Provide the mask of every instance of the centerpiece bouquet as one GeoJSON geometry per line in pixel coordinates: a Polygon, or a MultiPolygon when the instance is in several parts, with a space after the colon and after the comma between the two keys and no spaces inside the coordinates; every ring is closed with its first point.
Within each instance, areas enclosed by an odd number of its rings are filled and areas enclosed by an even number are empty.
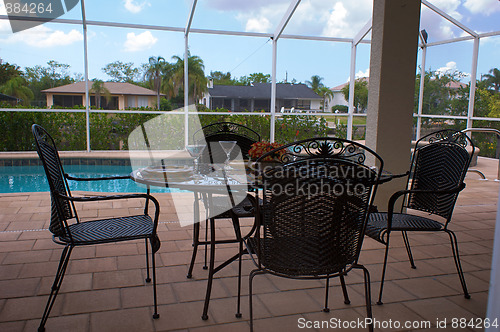
{"type": "MultiPolygon", "coordinates": [[[[272,143],[264,141],[260,141],[262,142],[257,142],[252,144],[250,149],[248,153],[252,160],[256,160],[260,157],[266,153],[282,146],[284,144],[276,143],[272,143]]],[[[278,159],[284,154],[284,150],[280,150],[276,156],[268,156],[261,161],[273,161],[277,158],[278,159]]]]}

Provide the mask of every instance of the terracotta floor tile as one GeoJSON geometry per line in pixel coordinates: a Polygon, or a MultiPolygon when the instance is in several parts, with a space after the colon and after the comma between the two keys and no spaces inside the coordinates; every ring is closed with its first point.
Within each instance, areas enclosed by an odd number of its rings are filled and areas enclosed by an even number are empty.
{"type": "MultiPolygon", "coordinates": [[[[206,292],[207,285],[207,281],[203,280],[187,280],[189,281],[173,283],[171,285],[175,293],[176,297],[180,302],[199,301],[204,301],[206,292]]],[[[211,299],[227,297],[228,295],[225,289],[219,279],[214,279],[212,289],[211,299]]],[[[235,286],[236,289],[236,283],[235,286]]]]}
{"type": "Polygon", "coordinates": [[[70,273],[74,274],[79,273],[100,272],[107,271],[113,271],[117,269],[116,257],[107,257],[105,258],[83,259],[74,260],[70,260],[68,269],[70,273]]]}
{"type": "MultiPolygon", "coordinates": [[[[89,331],[89,321],[90,319],[88,314],[84,314],[80,315],[73,315],[54,317],[49,317],[45,325],[46,331],[59,331],[84,332],[89,331]]],[[[40,320],[31,320],[26,323],[25,331],[36,331],[40,324],[40,320]]]]}
{"type": "Polygon", "coordinates": [[[0,294],[5,298],[12,298],[33,296],[36,295],[36,291],[38,286],[40,282],[40,278],[27,278],[21,279],[17,278],[19,279],[14,279],[10,280],[0,281],[0,294]]]}
{"type": "Polygon", "coordinates": [[[192,328],[188,331],[193,332],[232,332],[245,331],[249,331],[249,327],[248,322],[244,321],[239,322],[226,324],[220,324],[203,327],[196,328],[192,328]]]}
{"type": "Polygon", "coordinates": [[[90,323],[92,331],[103,331],[112,332],[135,331],[139,332],[144,331],[153,331],[153,324],[152,311],[148,308],[134,308],[132,309],[125,309],[102,312],[95,312],[90,315],[90,323]]]}
{"type": "Polygon", "coordinates": [[[48,262],[52,254],[52,250],[39,250],[37,251],[32,251],[12,252],[7,254],[3,261],[3,264],[14,264],[27,263],[48,262]]]}
{"type": "MultiPolygon", "coordinates": [[[[153,306],[153,291],[152,284],[147,284],[143,286],[133,287],[126,287],[120,289],[121,294],[122,306],[125,308],[144,307],[153,306]]],[[[157,298],[158,304],[167,304],[178,303],[170,284],[161,284],[157,286],[157,298]]]]}
{"type": "Polygon", "coordinates": [[[138,254],[138,250],[137,245],[139,244],[145,247],[145,240],[140,241],[138,240],[136,241],[130,241],[119,243],[114,244],[98,245],[96,247],[96,257],[110,257],[121,256],[134,255],[138,254]]]}
{"type": "Polygon", "coordinates": [[[63,314],[73,314],[88,313],[102,311],[114,310],[120,308],[120,294],[118,289],[108,289],[106,290],[95,290],[63,294],[62,295],[64,303],[63,314]]]}
{"type": "Polygon", "coordinates": [[[5,332],[16,332],[23,331],[24,325],[25,327],[25,322],[23,321],[18,321],[16,322],[12,322],[0,323],[0,331],[5,332]]]}
{"type": "Polygon", "coordinates": [[[422,278],[413,278],[393,281],[393,283],[406,290],[410,293],[422,298],[437,297],[441,297],[446,296],[455,295],[459,292],[438,281],[439,277],[424,277],[422,278]]]}
{"type": "Polygon", "coordinates": [[[432,299],[427,299],[408,302],[403,304],[407,307],[412,310],[423,318],[432,321],[434,326],[437,319],[442,320],[446,318],[449,324],[453,318],[464,318],[468,319],[472,318],[476,318],[477,316],[464,309],[451,301],[445,298],[436,298],[432,299]]]}
{"type": "MultiPolygon", "coordinates": [[[[13,321],[32,319],[41,319],[47,300],[48,296],[38,296],[34,297],[17,298],[7,299],[0,313],[0,322],[13,321]]],[[[61,311],[63,297],[58,297],[56,300],[51,312],[51,316],[58,316],[61,311]]]]}
{"type": "MultiPolygon", "coordinates": [[[[243,263],[241,318],[235,318],[238,266],[236,261],[217,273],[207,321],[201,319],[207,279],[207,270],[202,270],[204,251],[200,247],[191,280],[186,277],[192,250],[192,226],[182,227],[175,221],[177,216],[168,194],[155,194],[163,205],[158,232],[163,244],[156,256],[160,320],[152,321],[153,295],[152,284],[145,284],[146,265],[144,241],[140,241],[75,248],[58,298],[47,324],[47,330],[95,331],[132,330],[159,331],[249,331],[248,274],[255,267],[248,256],[244,256],[243,263]]],[[[467,189],[460,195],[451,226],[457,235],[466,279],[472,299],[464,299],[450,248],[449,239],[446,234],[410,234],[410,240],[417,266],[416,271],[410,268],[403,242],[399,233],[392,237],[382,306],[376,306],[384,251],[384,246],[366,237],[360,261],[370,271],[374,318],[381,319],[430,320],[458,317],[484,317],[487,303],[499,183],[483,182],[467,178],[467,189]]],[[[31,195],[0,195],[0,331],[33,331],[38,326],[60,257],[62,246],[53,243],[49,230],[20,231],[29,228],[49,227],[50,198],[46,192],[31,195]]],[[[329,306],[332,310],[328,313],[322,312],[324,297],[324,281],[301,281],[259,275],[254,278],[254,305],[256,330],[299,330],[298,319],[331,323],[329,319],[353,320],[366,318],[363,278],[361,271],[352,270],[346,278],[351,304],[345,305],[338,278],[331,279],[329,306]]],[[[86,219],[94,218],[98,215],[113,215],[140,211],[141,207],[137,200],[83,204],[79,214],[86,219]]],[[[237,245],[217,245],[216,262],[220,263],[237,252],[237,245]]],[[[217,220],[217,234],[218,238],[230,238],[235,235],[229,220],[217,220]]],[[[241,221],[251,226],[252,219],[241,221]]],[[[315,331],[333,330],[319,327],[315,331]]]]}
{"type": "Polygon", "coordinates": [[[93,277],[93,289],[101,289],[116,288],[133,286],[137,286],[146,284],[145,279],[139,269],[133,269],[131,270],[114,271],[104,272],[94,272],[93,277]]]}
{"type": "Polygon", "coordinates": [[[299,313],[313,312],[321,310],[324,306],[320,305],[319,307],[318,303],[311,298],[306,291],[300,290],[296,290],[294,291],[283,291],[274,293],[254,295],[263,303],[273,316],[289,315],[299,313]]]}
{"type": "Polygon", "coordinates": [[[201,315],[203,306],[203,302],[190,302],[188,303],[180,303],[169,305],[163,305],[159,307],[160,319],[154,321],[154,327],[156,331],[165,331],[207,326],[214,324],[214,320],[209,316],[209,319],[205,321],[201,319],[201,315]]]}
{"type": "Polygon", "coordinates": [[[364,321],[367,316],[365,307],[361,308],[356,308],[332,310],[328,313],[322,312],[304,314],[304,319],[297,320],[297,327],[301,328],[301,330],[305,330],[309,326],[313,327],[317,325],[316,331],[365,331],[366,329],[358,328],[357,321],[364,321]]]}
{"type": "MultiPolygon", "coordinates": [[[[70,292],[87,291],[92,289],[92,274],[66,274],[64,278],[59,292],[60,294],[70,292]]],[[[38,291],[38,295],[46,295],[50,294],[51,289],[55,276],[56,271],[54,268],[52,275],[47,277],[43,277],[38,291]]]]}

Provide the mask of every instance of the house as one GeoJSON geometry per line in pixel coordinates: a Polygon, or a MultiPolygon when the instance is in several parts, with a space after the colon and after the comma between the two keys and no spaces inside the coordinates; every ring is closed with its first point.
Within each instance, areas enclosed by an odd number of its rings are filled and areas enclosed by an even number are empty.
{"type": "MultiPolygon", "coordinates": [[[[333,97],[327,100],[326,106],[325,109],[327,110],[331,110],[332,106],[340,105],[344,106],[348,106],[348,100],[346,100],[343,93],[342,94],[342,89],[349,85],[349,81],[347,82],[337,86],[330,89],[333,93],[333,97]]],[[[367,77],[362,77],[364,78],[359,78],[364,81],[369,82],[369,78],[367,77]]]]}
{"type": "MultiPolygon", "coordinates": [[[[250,86],[234,85],[210,85],[207,91],[201,101],[202,104],[211,109],[224,108],[235,112],[270,111],[271,93],[271,83],[254,83],[250,86]]],[[[298,84],[278,83],[276,86],[276,111],[282,110],[289,110],[293,108],[296,110],[309,110],[316,111],[320,110],[322,98],[311,89],[304,84],[298,84]]]]}
{"type": "MultiPolygon", "coordinates": [[[[104,82],[104,87],[110,92],[110,100],[106,100],[105,96],[101,95],[101,107],[105,109],[116,109],[123,110],[127,108],[144,107],[156,107],[156,92],[130,83],[114,82],[104,82]]],[[[85,82],[83,81],[44,90],[41,92],[46,94],[47,107],[57,106],[69,108],[77,105],[81,105],[85,106],[85,82]]],[[[91,106],[95,106],[95,95],[90,91],[90,102],[91,106]]],[[[91,88],[93,82],[89,81],[89,91],[91,88]]]]}
{"type": "MultiPolygon", "coordinates": [[[[343,88],[349,85],[349,81],[345,83],[337,86],[330,89],[333,93],[333,97],[327,100],[325,110],[331,110],[331,107],[338,105],[348,106],[348,102],[345,98],[342,92],[343,88]]],[[[457,81],[451,81],[445,85],[450,89],[450,97],[455,99],[458,94],[459,89],[468,88],[467,84],[457,81]]],[[[356,80],[360,80],[366,81],[369,85],[369,77],[363,77],[356,80]]]]}
{"type": "Polygon", "coordinates": [[[11,96],[1,93],[0,94],[0,101],[5,101],[13,105],[14,105],[20,102],[21,100],[15,97],[11,96]]]}

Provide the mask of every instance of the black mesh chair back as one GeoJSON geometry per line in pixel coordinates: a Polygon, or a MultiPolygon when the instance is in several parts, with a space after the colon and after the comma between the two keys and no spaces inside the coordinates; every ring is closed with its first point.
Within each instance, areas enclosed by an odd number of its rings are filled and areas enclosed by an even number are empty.
{"type": "MultiPolygon", "coordinates": [[[[350,303],[344,278],[348,272],[355,268],[363,270],[365,279],[365,293],[367,316],[372,318],[369,271],[358,262],[368,218],[383,168],[383,161],[376,153],[359,143],[338,138],[318,137],[286,144],[263,155],[257,159],[257,178],[262,189],[263,202],[261,207],[254,198],[253,203],[259,210],[255,235],[246,240],[247,248],[258,269],[251,270],[249,285],[250,317],[251,331],[253,327],[252,290],[253,279],[257,274],[268,273],[283,277],[299,279],[326,279],[324,312],[329,311],[328,302],[329,278],[340,277],[345,303],[350,303]]],[[[368,324],[369,329],[373,331],[373,326],[368,324]]]]}
{"type": "Polygon", "coordinates": [[[467,288],[460,260],[457,238],[449,226],[456,201],[461,190],[465,188],[464,180],[475,148],[473,142],[466,134],[453,130],[441,130],[425,136],[416,142],[408,175],[406,190],[395,192],[390,198],[388,203],[387,212],[371,212],[365,234],[386,246],[379,295],[378,304],[382,304],[382,297],[391,235],[393,231],[401,232],[411,267],[416,269],[407,232],[445,232],[449,235],[451,247],[457,272],[461,283],[465,298],[470,298],[467,288]],[[399,198],[403,198],[402,210],[398,212],[395,206],[399,198]],[[425,212],[427,215],[417,214],[413,210],[425,212]],[[444,222],[438,218],[444,218],[444,222]]]}
{"type": "Polygon", "coordinates": [[[50,230],[53,234],[53,241],[58,244],[64,245],[56,274],[38,330],[40,332],[45,330],[45,325],[54,304],[64,277],[71,253],[74,247],[79,246],[143,239],[146,244],[146,282],[153,280],[154,318],[158,318],[156,285],[155,254],[160,249],[160,241],[156,233],[159,215],[159,204],[155,198],[147,194],[129,194],[102,196],[72,196],[66,179],[86,181],[123,179],[129,176],[93,178],[78,179],[64,173],[63,167],[54,141],[51,137],[41,126],[34,124],[32,130],[35,139],[37,151],[44,168],[50,188],[51,202],[51,213],[50,230]],[[102,201],[120,200],[139,199],[145,200],[143,213],[127,216],[112,217],[95,220],[80,221],[75,206],[74,202],[84,203],[102,201]],[[152,280],[150,276],[148,253],[148,240],[151,246],[152,280]],[[149,205],[154,212],[154,217],[149,216],[149,205]]]}
{"type": "Polygon", "coordinates": [[[458,193],[444,194],[436,193],[435,191],[451,189],[462,183],[464,179],[471,160],[471,156],[465,147],[469,146],[474,150],[474,145],[467,135],[448,130],[436,133],[426,136],[419,140],[414,151],[409,180],[409,185],[410,193],[408,194],[405,207],[426,212],[441,216],[449,221],[451,217],[458,193]],[[432,191],[435,193],[423,193],[414,192],[419,190],[432,191]],[[430,143],[419,146],[419,142],[427,141],[430,143]]]}
{"type": "Polygon", "coordinates": [[[46,174],[50,189],[51,199],[51,221],[49,229],[56,236],[61,236],[65,235],[65,228],[63,223],[67,220],[77,216],[73,205],[70,201],[60,198],[63,196],[70,196],[70,192],[66,178],[65,178],[63,169],[55,143],[51,136],[41,126],[33,125],[33,132],[38,153],[43,165],[46,174]]]}
{"type": "Polygon", "coordinates": [[[236,159],[240,152],[244,159],[249,159],[248,153],[253,143],[260,141],[260,135],[253,130],[245,126],[236,123],[226,122],[221,122],[212,124],[206,126],[194,133],[193,138],[194,142],[198,142],[203,141],[207,143],[207,148],[204,152],[201,158],[201,163],[205,163],[218,164],[223,163],[226,159],[226,154],[218,143],[220,141],[236,141],[236,146],[230,154],[230,160],[236,159]]]}
{"type": "Polygon", "coordinates": [[[278,166],[263,175],[263,210],[262,217],[263,237],[255,239],[261,243],[257,247],[261,250],[259,256],[261,265],[274,273],[290,276],[325,276],[334,274],[350,268],[353,264],[357,263],[373,190],[376,185],[377,172],[370,168],[345,159],[337,158],[321,158],[313,157],[278,166]]]}
{"type": "MultiPolygon", "coordinates": [[[[249,159],[248,153],[253,143],[260,141],[260,135],[253,130],[247,127],[236,123],[226,122],[220,122],[205,126],[193,134],[193,142],[207,144],[207,147],[200,158],[200,173],[207,174],[214,170],[213,164],[222,164],[227,160],[227,156],[218,142],[222,141],[235,141],[236,145],[231,152],[229,160],[234,160],[241,154],[242,159],[249,159]]],[[[239,225],[239,218],[248,217],[254,217],[254,210],[250,201],[246,198],[231,209],[221,213],[213,217],[205,219],[205,241],[200,241],[200,223],[194,223],[193,228],[193,250],[190,264],[187,276],[191,279],[199,244],[205,246],[205,255],[203,268],[209,270],[207,289],[202,317],[204,320],[208,319],[208,309],[214,272],[215,245],[223,243],[238,243],[242,246],[240,236],[236,235],[234,239],[215,240],[215,219],[221,219],[230,218],[234,225],[239,225]],[[210,243],[210,259],[208,259],[208,252],[207,250],[210,243]],[[211,241],[208,240],[208,236],[209,228],[211,233],[211,241]]],[[[214,211],[223,211],[227,209],[227,197],[224,197],[203,193],[199,196],[207,208],[207,211],[210,207],[214,211]]],[[[241,289],[241,277],[239,274],[238,283],[238,289],[241,289]]],[[[240,310],[239,301],[238,303],[238,316],[240,310]]],[[[239,267],[241,268],[241,258],[239,267]]]]}

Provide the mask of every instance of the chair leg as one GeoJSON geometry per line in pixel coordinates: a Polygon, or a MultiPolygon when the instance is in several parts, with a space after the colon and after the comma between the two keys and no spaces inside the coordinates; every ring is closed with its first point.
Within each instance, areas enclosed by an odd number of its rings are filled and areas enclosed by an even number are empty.
{"type": "Polygon", "coordinates": [[[402,234],[404,242],[407,252],[411,266],[412,269],[416,269],[416,268],[412,254],[408,236],[406,231],[402,231],[402,234]]]}
{"type": "Polygon", "coordinates": [[[154,306],[154,310],[153,319],[158,319],[159,317],[157,305],[157,296],[156,277],[156,271],[155,258],[156,252],[155,254],[154,250],[152,246],[152,267],[153,287],[154,306]]]}
{"type": "Polygon", "coordinates": [[[199,239],[200,223],[196,221],[193,225],[193,249],[192,256],[190,264],[188,271],[187,278],[192,278],[192,273],[194,266],[198,249],[199,243],[199,239]]]}
{"type": "Polygon", "coordinates": [[[459,255],[458,244],[456,236],[453,231],[447,230],[446,231],[450,238],[451,245],[455,263],[458,275],[463,289],[465,299],[470,299],[470,295],[467,289],[466,283],[461,264],[459,255]]]}
{"type": "Polygon", "coordinates": [[[238,241],[239,246],[238,269],[238,278],[237,283],[238,281],[237,290],[238,294],[237,299],[237,310],[235,315],[238,319],[242,317],[241,310],[241,300],[240,302],[241,294],[241,288],[242,266],[243,244],[243,240],[241,234],[241,230],[240,226],[239,219],[234,213],[231,213],[231,217],[236,238],[238,241]]]}
{"type": "Polygon", "coordinates": [[[367,316],[370,321],[370,323],[368,326],[369,331],[373,331],[374,330],[373,323],[373,317],[371,303],[371,294],[370,277],[369,272],[364,266],[360,265],[358,267],[362,269],[363,269],[364,273],[365,293],[366,306],[367,316]]]}
{"type": "Polygon", "coordinates": [[[329,283],[330,277],[328,277],[326,278],[325,287],[325,304],[323,310],[323,312],[330,312],[329,305],[328,306],[329,290],[329,283]]]}
{"type": "Polygon", "coordinates": [[[344,303],[346,304],[350,304],[350,300],[348,294],[346,285],[344,275],[340,275],[340,280],[344,297],[344,303]]]}
{"type": "Polygon", "coordinates": [[[265,272],[261,270],[255,269],[257,270],[252,270],[249,275],[249,308],[250,328],[250,332],[253,332],[253,286],[252,288],[253,282],[253,278],[258,274],[264,274],[265,272]]]}
{"type": "Polygon", "coordinates": [[[213,281],[214,272],[215,256],[215,219],[210,217],[210,253],[208,273],[208,278],[207,285],[206,294],[203,312],[202,317],[203,320],[208,320],[208,310],[212,287],[213,281]]]}
{"type": "Polygon", "coordinates": [[[39,326],[38,331],[41,332],[45,331],[45,327],[44,327],[54,303],[60,289],[65,273],[69,260],[73,247],[73,246],[68,245],[64,247],[62,252],[58,268],[56,274],[46,306],[39,326]]]}
{"type": "Polygon", "coordinates": [[[389,239],[390,235],[391,234],[387,233],[387,237],[385,254],[384,258],[383,269],[381,279],[380,289],[379,294],[379,298],[377,302],[378,305],[382,305],[383,304],[382,300],[382,296],[384,283],[386,271],[388,255],[389,247],[389,239]]]}
{"type": "Polygon", "coordinates": [[[146,249],[145,254],[146,252],[146,269],[147,275],[145,280],[147,283],[151,282],[150,274],[149,270],[149,261],[148,244],[148,240],[146,237],[145,241],[145,245],[146,249]]]}
{"type": "Polygon", "coordinates": [[[205,220],[205,237],[204,254],[204,264],[202,268],[206,270],[208,269],[207,264],[207,258],[208,252],[207,248],[208,236],[208,225],[209,227],[208,220],[208,213],[205,220]]]}

